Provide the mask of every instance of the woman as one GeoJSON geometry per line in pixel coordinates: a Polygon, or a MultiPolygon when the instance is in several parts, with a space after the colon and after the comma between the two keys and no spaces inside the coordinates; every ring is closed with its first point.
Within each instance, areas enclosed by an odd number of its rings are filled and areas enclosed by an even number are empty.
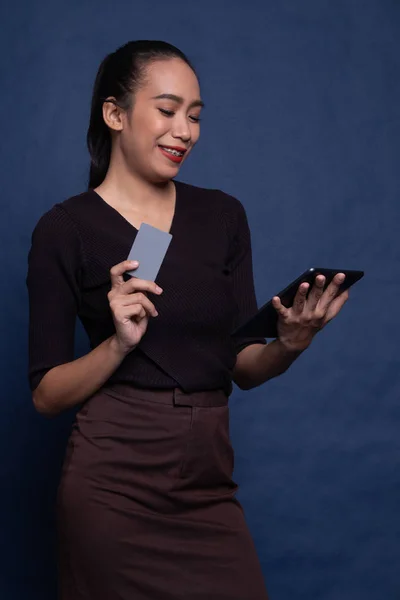
{"type": "Polygon", "coordinates": [[[307,297],[308,284],[299,287],[293,309],[284,308],[277,297],[273,300],[279,315],[279,338],[266,346],[264,338],[231,339],[230,332],[256,310],[249,229],[244,209],[238,200],[220,191],[201,189],[174,180],[199,137],[202,102],[196,73],[186,57],[176,48],[163,42],[141,41],[128,43],[102,61],[95,81],[88,137],[91,160],[89,191],[57,204],[40,219],[33,234],[27,281],[30,301],[30,382],[37,411],[50,415],[80,404],[68,445],[58,497],[60,599],[65,600],[261,600],[267,598],[261,571],[232,480],[233,458],[228,429],[228,401],[233,381],[246,390],[284,372],[301,352],[308,347],[317,331],[338,313],[348,296],[337,292],[344,275],[338,275],[324,293],[324,277],[318,277],[307,297]],[[173,238],[156,283],[125,275],[138,265],[125,260],[142,221],[172,234],[173,238]],[[73,357],[74,327],[78,315],[86,330],[93,350],[75,361],[73,357]]]}

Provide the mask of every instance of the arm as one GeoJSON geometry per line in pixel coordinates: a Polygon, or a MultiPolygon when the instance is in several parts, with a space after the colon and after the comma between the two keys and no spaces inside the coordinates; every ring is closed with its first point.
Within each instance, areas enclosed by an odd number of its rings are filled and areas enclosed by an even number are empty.
{"type": "MultiPolygon", "coordinates": [[[[276,340],[267,345],[264,338],[250,337],[234,338],[237,356],[237,360],[232,375],[233,381],[242,389],[250,389],[260,385],[266,381],[285,372],[295,359],[299,356],[300,352],[288,350],[280,341],[276,340]]],[[[251,241],[251,236],[245,211],[242,205],[237,203],[235,232],[232,236],[230,259],[229,263],[231,271],[233,292],[237,309],[236,325],[243,323],[257,311],[257,305],[254,286],[251,241]]]]}
{"type": "Polygon", "coordinates": [[[33,403],[38,412],[49,416],[57,414],[82,402],[95,393],[109,378],[120,365],[126,354],[120,347],[115,335],[102,343],[86,355],[73,361],[54,367],[47,372],[32,393],[33,403]]]}
{"type": "Polygon", "coordinates": [[[236,364],[233,373],[233,380],[241,389],[246,390],[256,387],[273,378],[283,374],[300,355],[303,351],[286,349],[280,340],[275,340],[268,345],[252,344],[243,349],[238,355],[236,364]]]}
{"type": "MultiPolygon", "coordinates": [[[[228,260],[226,265],[231,277],[233,298],[236,313],[233,325],[233,330],[246,321],[257,312],[257,304],[254,285],[252,260],[251,237],[245,210],[241,203],[236,199],[231,197],[233,204],[226,214],[230,217],[229,221],[230,243],[228,260]]],[[[239,380],[243,380],[243,374],[249,361],[243,358],[252,354],[256,348],[260,351],[266,344],[264,337],[254,336],[249,337],[233,337],[232,341],[237,357],[236,369],[233,374],[233,380],[240,386],[239,380]],[[253,348],[249,354],[249,348],[253,348]],[[239,365],[243,362],[243,367],[239,365]],[[237,360],[240,355],[240,361],[237,360]]]]}
{"type": "Polygon", "coordinates": [[[82,402],[94,393],[105,383],[118,367],[127,354],[135,348],[146,330],[149,316],[156,316],[156,309],[145,293],[149,291],[158,294],[162,291],[155,283],[133,278],[125,283],[123,275],[127,270],[137,267],[132,261],[125,261],[111,268],[111,288],[108,298],[115,327],[115,334],[84,356],[74,361],[74,335],[76,319],[81,301],[82,269],[84,258],[79,233],[75,225],[60,206],[56,206],[42,217],[34,231],[29,255],[27,283],[29,295],[30,318],[29,323],[29,376],[33,402],[38,411],[44,414],[53,415],[82,402]]]}
{"type": "Polygon", "coordinates": [[[74,361],[74,339],[75,325],[81,299],[81,274],[84,261],[84,255],[79,232],[75,224],[61,206],[57,205],[40,218],[34,230],[28,260],[27,284],[29,300],[29,377],[34,406],[41,414],[54,415],[83,401],[97,390],[121,363],[123,356],[116,346],[113,337],[105,341],[90,353],[74,361]]]}
{"type": "Polygon", "coordinates": [[[54,415],[65,409],[70,408],[82,402],[91,396],[105,383],[118,367],[126,356],[135,348],[146,331],[150,315],[156,318],[158,314],[154,305],[148,298],[145,292],[162,293],[162,289],[153,282],[132,278],[125,283],[123,275],[127,270],[138,267],[138,263],[133,261],[123,261],[111,269],[111,279],[112,287],[108,295],[111,311],[116,329],[116,333],[87,354],[79,359],[54,367],[46,373],[33,393],[33,402],[38,411],[43,414],[54,415]]]}
{"type": "Polygon", "coordinates": [[[279,297],[274,297],[273,303],[279,315],[278,324],[278,339],[266,346],[254,344],[247,347],[239,353],[233,375],[235,383],[243,389],[249,389],[260,385],[266,381],[285,372],[301,353],[309,347],[316,334],[339,313],[349,296],[348,291],[340,292],[340,286],[344,279],[344,274],[338,274],[324,292],[325,278],[319,274],[308,296],[309,284],[300,284],[292,308],[287,308],[282,305],[279,297]]]}

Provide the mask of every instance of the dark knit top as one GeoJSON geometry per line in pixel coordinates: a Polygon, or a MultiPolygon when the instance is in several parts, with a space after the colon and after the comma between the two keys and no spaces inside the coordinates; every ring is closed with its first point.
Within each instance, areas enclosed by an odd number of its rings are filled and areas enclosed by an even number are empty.
{"type": "MultiPolygon", "coordinates": [[[[164,291],[160,296],[150,295],[160,316],[150,319],[147,330],[138,346],[127,356],[108,381],[129,383],[136,387],[167,389],[179,387],[188,392],[224,388],[228,394],[232,392],[232,372],[238,352],[250,343],[266,343],[263,338],[231,338],[231,331],[257,310],[253,279],[250,233],[244,208],[238,200],[218,190],[208,190],[175,181],[176,189],[175,213],[170,231],[173,237],[157,279],[164,291]]],[[[47,371],[56,366],[74,360],[74,338],[76,317],[83,323],[92,349],[111,336],[115,331],[107,295],[111,287],[110,270],[112,266],[126,259],[138,231],[121,214],[109,205],[95,192],[91,190],[56,205],[43,215],[34,229],[28,263],[27,281],[30,310],[29,343],[29,377],[31,389],[35,389],[47,371]]]]}

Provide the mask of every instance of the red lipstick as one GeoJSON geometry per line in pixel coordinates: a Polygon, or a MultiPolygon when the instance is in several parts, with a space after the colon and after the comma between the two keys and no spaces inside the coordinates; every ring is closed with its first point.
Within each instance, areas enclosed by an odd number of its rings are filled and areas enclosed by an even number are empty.
{"type": "Polygon", "coordinates": [[[187,150],[186,148],[175,146],[163,146],[159,145],[160,150],[163,154],[165,156],[170,160],[173,162],[178,164],[182,162],[183,158],[184,155],[187,150]],[[174,154],[173,152],[169,151],[174,151],[174,154]],[[175,153],[180,153],[178,154],[175,153]]]}

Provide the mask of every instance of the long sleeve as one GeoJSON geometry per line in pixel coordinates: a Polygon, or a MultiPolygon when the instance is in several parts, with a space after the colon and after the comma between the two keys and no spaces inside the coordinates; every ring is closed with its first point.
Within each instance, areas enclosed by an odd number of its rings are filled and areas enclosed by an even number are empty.
{"type": "Polygon", "coordinates": [[[56,366],[73,360],[75,326],[80,300],[80,276],[82,264],[82,251],[80,238],[74,223],[60,205],[56,205],[40,219],[34,230],[28,260],[27,282],[29,301],[29,381],[32,391],[36,388],[47,371],[56,366]]]}
{"type": "MultiPolygon", "coordinates": [[[[230,267],[232,279],[234,296],[237,308],[235,327],[241,325],[254,314],[256,313],[258,308],[256,299],[253,274],[251,239],[251,235],[245,210],[242,204],[238,200],[237,203],[235,230],[231,244],[230,261],[230,267]]],[[[256,343],[266,344],[266,340],[262,337],[256,337],[235,337],[234,341],[237,354],[248,345],[256,343]]]]}

